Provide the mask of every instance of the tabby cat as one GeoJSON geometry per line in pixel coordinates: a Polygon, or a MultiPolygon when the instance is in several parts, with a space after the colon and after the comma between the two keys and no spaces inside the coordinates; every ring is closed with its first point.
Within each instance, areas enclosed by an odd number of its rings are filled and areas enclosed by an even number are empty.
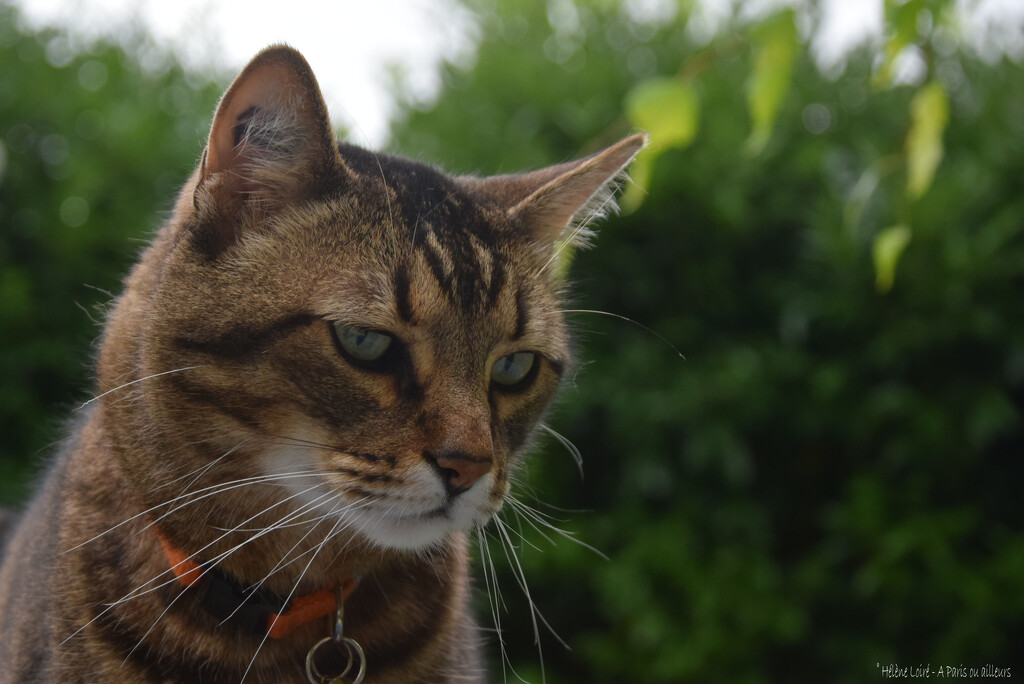
{"type": "Polygon", "coordinates": [[[525,174],[482,178],[449,176],[425,165],[337,143],[314,75],[300,53],[278,45],[256,56],[221,98],[202,160],[110,311],[98,352],[98,394],[79,411],[79,422],[5,546],[0,574],[0,682],[301,682],[337,675],[346,663],[364,667],[369,683],[481,681],[480,636],[468,611],[467,533],[484,524],[501,508],[512,474],[571,361],[557,266],[561,246],[582,241],[588,221],[612,204],[613,183],[646,140],[636,134],[590,157],[525,174]]]}

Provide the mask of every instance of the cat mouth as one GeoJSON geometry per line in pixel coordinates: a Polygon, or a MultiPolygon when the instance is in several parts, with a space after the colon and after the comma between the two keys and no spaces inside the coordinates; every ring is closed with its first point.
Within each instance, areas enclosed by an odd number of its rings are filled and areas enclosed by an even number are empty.
{"type": "Polygon", "coordinates": [[[451,504],[445,504],[433,509],[422,512],[410,512],[396,513],[392,512],[388,517],[399,523],[415,523],[423,521],[427,521],[452,520],[452,508],[451,504]]]}
{"type": "Polygon", "coordinates": [[[446,504],[416,517],[423,519],[430,520],[442,518],[447,519],[451,519],[451,504],[446,504]]]}
{"type": "Polygon", "coordinates": [[[456,499],[431,508],[395,510],[366,509],[360,510],[359,521],[354,524],[368,540],[384,548],[411,550],[420,550],[442,543],[456,533],[469,530],[489,517],[485,512],[461,503],[456,499]]]}

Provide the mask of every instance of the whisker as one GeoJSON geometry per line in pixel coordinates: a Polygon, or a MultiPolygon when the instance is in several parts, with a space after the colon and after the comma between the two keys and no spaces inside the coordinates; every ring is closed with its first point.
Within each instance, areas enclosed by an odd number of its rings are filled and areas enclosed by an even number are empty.
{"type": "Polygon", "coordinates": [[[350,454],[351,450],[338,446],[309,440],[293,437],[273,434],[269,436],[283,441],[282,445],[324,449],[335,453],[350,454]]]}
{"type": "Polygon", "coordinates": [[[372,154],[377,165],[382,182],[385,189],[385,198],[388,208],[389,219],[393,227],[395,225],[393,212],[390,198],[387,191],[390,189],[379,158],[379,153],[370,149],[371,145],[371,141],[357,121],[345,107],[336,103],[332,103],[332,107],[339,107],[348,117],[349,121],[362,138],[368,151],[372,154]]]}
{"type": "Polygon", "coordinates": [[[104,324],[101,320],[97,320],[88,309],[76,300],[74,303],[77,308],[80,309],[95,326],[100,327],[104,324]]]}
{"type": "MultiPolygon", "coordinates": [[[[195,497],[172,510],[177,510],[182,507],[192,505],[204,499],[232,490],[258,484],[275,484],[280,481],[296,478],[305,478],[309,476],[318,474],[320,471],[314,469],[303,471],[293,471],[268,475],[253,476],[211,486],[178,496],[162,505],[171,505],[177,502],[180,498],[195,497]]],[[[169,511],[159,517],[157,521],[161,520],[174,511],[169,511]]]]}
{"type": "Polygon", "coordinates": [[[532,599],[523,569],[511,539],[508,534],[507,527],[499,518],[494,518],[500,538],[504,541],[503,547],[513,570],[512,574],[526,597],[530,611],[534,632],[535,643],[538,649],[538,656],[540,661],[542,677],[542,682],[546,681],[542,646],[538,624],[542,624],[566,650],[571,650],[567,643],[560,637],[540,611],[532,599]]]}
{"type": "MultiPolygon", "coordinates": [[[[285,604],[291,600],[303,578],[311,566],[316,557],[341,523],[343,519],[339,519],[334,525],[329,533],[320,543],[295,582],[292,589],[284,600],[285,604]]],[[[240,683],[244,681],[256,660],[260,651],[268,638],[270,629],[268,629],[268,633],[263,637],[247,667],[241,678],[240,683]]],[[[278,617],[276,617],[269,627],[272,628],[276,624],[278,617]]]]}
{"type": "MultiPolygon", "coordinates": [[[[218,563],[249,543],[271,532],[276,528],[276,524],[270,526],[258,534],[245,540],[224,552],[201,564],[202,570],[200,577],[204,576],[215,567],[218,563]]],[[[187,592],[183,591],[172,599],[131,650],[122,662],[122,666],[128,661],[137,648],[143,644],[148,636],[171,608],[187,592]]],[[[305,504],[296,511],[289,513],[278,521],[289,519],[304,513],[303,508],[315,507],[320,499],[333,494],[329,492],[306,504],[305,504]]],[[[271,505],[248,519],[243,525],[275,507],[282,504],[295,497],[306,493],[304,491],[271,505]]],[[[231,532],[227,532],[200,549],[195,555],[199,554],[203,551],[227,536],[231,532]]],[[[137,598],[156,589],[155,587],[131,598],[137,598]]],[[[319,485],[315,485],[305,491],[309,491],[319,485]]],[[[175,582],[177,578],[173,577],[169,582],[175,582]]],[[[166,586],[166,582],[159,586],[166,586]]],[[[113,608],[116,603],[109,607],[113,608]]],[[[186,561],[182,560],[179,564],[186,561]]]]}
{"type": "MultiPolygon", "coordinates": [[[[154,492],[169,486],[198,472],[200,476],[225,457],[236,451],[248,442],[242,442],[209,463],[165,483],[154,487],[149,490],[150,493],[154,492]]],[[[187,492],[188,487],[185,488],[187,492]]]]}
{"type": "MultiPolygon", "coordinates": [[[[340,508],[338,505],[322,515],[314,519],[315,523],[282,557],[268,573],[257,583],[252,587],[254,591],[259,589],[273,575],[310,553],[318,553],[319,546],[304,551],[290,560],[286,560],[295,550],[319,525],[322,521],[336,515],[341,516],[340,520],[344,521],[344,515],[349,512],[365,505],[365,498],[340,508]]],[[[224,620],[228,620],[244,605],[244,601],[224,620]]],[[[339,529],[333,535],[336,536],[346,529],[347,525],[339,529]]],[[[325,542],[332,538],[332,533],[328,533],[325,542]]],[[[278,525],[275,529],[282,529],[278,525]]]]}
{"type": "Polygon", "coordinates": [[[424,213],[418,214],[414,227],[411,244],[415,247],[416,241],[416,237],[420,223],[431,215],[435,211],[442,206],[453,197],[454,193],[449,193],[432,207],[424,213]]]}
{"type": "Polygon", "coordinates": [[[507,530],[506,525],[499,517],[493,518],[498,535],[498,539],[509,563],[509,567],[512,571],[512,575],[527,600],[534,636],[534,642],[537,648],[541,671],[542,683],[546,681],[546,673],[543,654],[543,647],[540,637],[539,620],[555,637],[559,642],[564,643],[543,617],[532,598],[525,575],[507,530]]]}
{"type": "MultiPolygon", "coordinates": [[[[238,528],[228,528],[209,524],[208,528],[222,532],[227,532],[231,531],[243,533],[252,533],[259,532],[266,528],[260,527],[238,528]]],[[[301,527],[307,525],[312,524],[324,516],[318,516],[318,517],[306,520],[279,525],[275,529],[287,529],[295,527],[301,527]]]]}
{"type": "Polygon", "coordinates": [[[572,313],[585,313],[603,315],[619,319],[632,324],[640,328],[653,335],[670,348],[678,356],[685,361],[686,357],[666,338],[662,335],[649,327],[632,319],[622,315],[599,310],[573,309],[563,309],[551,313],[571,314],[572,313]]]}
{"type": "MultiPolygon", "coordinates": [[[[235,452],[246,443],[242,442],[212,461],[199,471],[185,486],[178,495],[178,499],[186,496],[191,488],[201,477],[222,460],[235,452]]],[[[169,514],[188,504],[183,503],[178,505],[172,504],[165,515],[169,514]]]]}
{"type": "Polygon", "coordinates": [[[129,386],[158,377],[171,374],[199,368],[204,366],[198,365],[196,366],[189,366],[154,374],[128,382],[109,390],[86,401],[74,410],[80,410],[90,404],[114,392],[129,386]]]}
{"type": "Polygon", "coordinates": [[[509,495],[505,500],[517,515],[521,514],[528,524],[552,544],[556,543],[544,533],[538,526],[542,526],[577,545],[592,552],[599,557],[607,561],[611,560],[608,556],[596,548],[577,538],[573,533],[563,530],[550,522],[550,517],[533,508],[509,495]]]}
{"type": "Polygon", "coordinates": [[[604,209],[610,204],[615,207],[615,197],[614,192],[610,192],[598,206],[590,210],[586,217],[578,221],[568,238],[562,240],[559,246],[547,261],[536,274],[535,277],[539,277],[547,269],[549,265],[555,261],[562,251],[571,245],[574,245],[577,237],[582,233],[586,231],[590,222],[604,214],[604,209]]]}
{"type": "Polygon", "coordinates": [[[483,571],[488,600],[499,644],[503,677],[503,681],[507,681],[506,662],[508,667],[512,667],[507,651],[501,624],[500,612],[502,607],[507,609],[498,584],[497,574],[490,550],[485,528],[481,525],[477,527],[478,544],[481,550],[481,558],[483,562],[483,571]]]}
{"type": "MultiPolygon", "coordinates": [[[[201,500],[220,493],[248,485],[272,482],[297,477],[304,477],[318,473],[321,471],[315,470],[297,471],[280,474],[253,476],[210,486],[185,495],[198,497],[182,505],[191,505],[201,500]]],[[[124,525],[149,514],[165,506],[173,505],[183,495],[179,495],[169,500],[153,506],[113,526],[101,533],[61,552],[62,554],[71,552],[100,538],[124,525]]],[[[146,525],[143,529],[147,529],[166,516],[166,514],[157,520],[146,525]]]]}
{"type": "Polygon", "coordinates": [[[337,449],[334,446],[310,440],[289,436],[272,434],[268,436],[290,443],[297,443],[310,445],[332,449],[337,449]]]}
{"type": "Polygon", "coordinates": [[[567,438],[544,423],[540,423],[539,427],[546,432],[551,435],[565,447],[569,452],[577,466],[581,480],[584,478],[583,465],[583,460],[582,455],[577,447],[567,438]]]}
{"type": "Polygon", "coordinates": [[[114,300],[116,297],[116,295],[109,291],[100,287],[87,283],[82,283],[83,287],[96,291],[107,296],[109,300],[114,300]]]}
{"type": "MultiPolygon", "coordinates": [[[[521,543],[526,545],[539,552],[544,552],[541,548],[526,538],[523,532],[522,525],[524,517],[516,510],[512,507],[512,512],[516,517],[519,530],[512,529],[508,520],[505,520],[506,527],[512,531],[515,532],[521,543]]],[[[527,524],[530,524],[533,529],[550,544],[555,545],[554,540],[549,537],[527,519],[527,524]]]]}
{"type": "MultiPolygon", "coordinates": [[[[121,604],[152,592],[177,581],[177,577],[173,574],[173,570],[186,561],[183,559],[167,570],[162,571],[155,576],[128,592],[128,594],[109,604],[99,613],[89,621],[80,627],[62,641],[62,645],[114,608],[121,604]],[[153,587],[143,590],[146,587],[155,582],[167,572],[171,572],[171,578],[153,587]]],[[[260,515],[269,510],[309,491],[324,483],[319,483],[306,490],[292,495],[276,503],[239,524],[241,525],[247,524],[260,515]]],[[[225,556],[223,554],[208,561],[203,562],[200,567],[206,566],[200,576],[205,575],[208,570],[217,562],[225,556]]],[[[225,533],[196,552],[197,555],[210,546],[218,542],[230,533],[230,531],[225,533]]],[[[147,529],[154,523],[151,523],[143,529],[147,529]]],[[[229,552],[236,550],[240,547],[236,547],[229,552]]],[[[178,599],[176,598],[170,603],[172,604],[178,599]]]]}

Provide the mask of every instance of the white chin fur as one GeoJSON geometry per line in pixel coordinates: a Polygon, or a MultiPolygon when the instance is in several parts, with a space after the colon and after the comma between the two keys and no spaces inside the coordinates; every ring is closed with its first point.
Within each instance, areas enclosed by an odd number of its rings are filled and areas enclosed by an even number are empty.
{"type": "MultiPolygon", "coordinates": [[[[488,509],[489,492],[493,484],[493,477],[487,474],[469,490],[455,499],[443,514],[431,514],[416,510],[407,504],[401,507],[386,501],[354,511],[352,529],[381,549],[414,551],[427,549],[441,543],[457,532],[467,531],[487,520],[493,512],[488,509]]],[[[438,487],[442,488],[438,480],[438,487]]]]}
{"type": "Polygon", "coordinates": [[[399,518],[374,515],[373,511],[360,511],[356,517],[358,521],[354,523],[353,528],[374,545],[383,549],[414,551],[423,550],[440,544],[460,528],[447,518],[399,518]]]}
{"type": "MultiPolygon", "coordinates": [[[[339,518],[339,526],[364,538],[378,548],[389,550],[418,551],[437,546],[456,533],[469,530],[487,520],[494,513],[490,504],[490,492],[494,484],[493,474],[487,474],[448,505],[443,513],[434,513],[448,501],[441,481],[428,467],[408,478],[406,486],[391,499],[386,497],[372,502],[353,501],[353,496],[343,491],[336,492],[351,505],[337,506],[338,499],[323,500],[324,488],[315,485],[323,482],[322,476],[314,474],[284,479],[280,483],[294,495],[295,506],[311,512],[333,514],[339,518]]],[[[263,454],[263,467],[268,475],[316,469],[315,459],[309,449],[276,448],[263,454]]]]}

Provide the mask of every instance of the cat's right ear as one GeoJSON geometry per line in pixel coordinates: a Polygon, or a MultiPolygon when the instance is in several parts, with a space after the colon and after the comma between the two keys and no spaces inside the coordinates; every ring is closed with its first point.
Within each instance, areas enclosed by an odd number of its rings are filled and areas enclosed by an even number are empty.
{"type": "Polygon", "coordinates": [[[583,246],[591,234],[588,224],[615,210],[614,194],[619,180],[625,178],[625,169],[647,143],[647,135],[638,132],[589,157],[523,174],[485,178],[459,178],[463,186],[490,197],[506,208],[507,216],[535,242],[548,248],[557,249],[557,244],[564,243],[583,246]]]}
{"type": "Polygon", "coordinates": [[[286,204],[299,201],[313,191],[326,176],[344,171],[324,100],[311,69],[300,53],[287,46],[273,46],[259,53],[243,70],[223,95],[215,114],[193,197],[193,204],[201,219],[207,251],[216,256],[234,241],[246,225],[286,204]]]}

